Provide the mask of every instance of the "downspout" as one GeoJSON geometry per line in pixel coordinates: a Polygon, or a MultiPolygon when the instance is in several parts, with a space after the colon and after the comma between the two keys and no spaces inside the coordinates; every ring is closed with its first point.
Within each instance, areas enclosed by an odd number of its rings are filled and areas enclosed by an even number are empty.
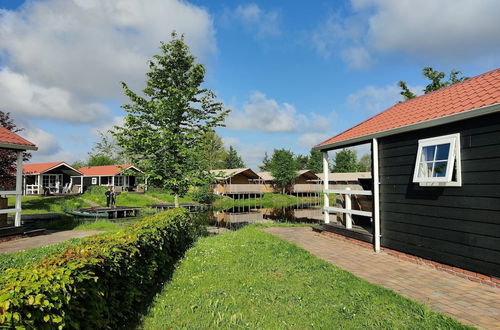
{"type": "Polygon", "coordinates": [[[373,204],[374,226],[374,247],[376,253],[380,252],[380,226],[379,195],[379,165],[378,144],[378,140],[375,138],[373,138],[372,143],[372,167],[373,189],[373,204]]]}

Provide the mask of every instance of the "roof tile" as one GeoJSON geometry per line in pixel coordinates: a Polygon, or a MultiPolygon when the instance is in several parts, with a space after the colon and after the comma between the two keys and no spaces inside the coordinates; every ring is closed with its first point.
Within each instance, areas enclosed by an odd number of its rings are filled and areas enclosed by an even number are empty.
{"type": "Polygon", "coordinates": [[[26,146],[35,146],[34,144],[27,140],[12,132],[5,128],[0,126],[0,143],[5,144],[17,145],[26,146]]]}

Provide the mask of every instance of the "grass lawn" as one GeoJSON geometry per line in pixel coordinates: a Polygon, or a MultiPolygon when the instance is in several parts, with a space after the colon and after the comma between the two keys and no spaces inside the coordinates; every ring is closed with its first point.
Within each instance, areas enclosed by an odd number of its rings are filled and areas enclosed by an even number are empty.
{"type": "MultiPolygon", "coordinates": [[[[156,192],[147,192],[146,195],[149,195],[161,200],[165,202],[166,203],[174,203],[174,195],[168,193],[156,192]]],[[[188,195],[179,198],[179,203],[197,203],[188,195]]]]}
{"type": "MultiPolygon", "coordinates": [[[[71,209],[75,209],[83,207],[87,207],[90,206],[80,198],[75,196],[61,197],[49,197],[27,196],[22,196],[22,214],[33,214],[56,213],[64,213],[64,208],[71,209]]],[[[15,207],[15,197],[11,196],[8,199],[8,207],[15,207]]]]}
{"type": "Polygon", "coordinates": [[[426,307],[383,288],[373,285],[314,256],[295,245],[286,242],[253,226],[249,226],[238,231],[200,239],[186,255],[174,274],[173,278],[156,298],[148,313],[143,320],[142,327],[146,329],[185,328],[191,329],[208,328],[255,328],[266,329],[289,328],[297,329],[312,328],[334,329],[339,328],[433,329],[468,328],[454,320],[432,311],[426,307]]]}

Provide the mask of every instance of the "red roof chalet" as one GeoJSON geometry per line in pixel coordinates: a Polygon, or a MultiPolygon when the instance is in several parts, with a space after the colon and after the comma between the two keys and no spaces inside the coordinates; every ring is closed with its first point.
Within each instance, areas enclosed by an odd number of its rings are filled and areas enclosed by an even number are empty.
{"type": "Polygon", "coordinates": [[[330,149],[362,143],[375,138],[438,125],[445,123],[483,115],[500,109],[500,68],[499,68],[455,84],[395,105],[386,110],[351,128],[319,144],[316,149],[330,149]]]}
{"type": "Polygon", "coordinates": [[[130,169],[134,169],[140,172],[137,168],[130,164],[126,164],[122,165],[115,165],[99,166],[83,167],[78,170],[85,176],[112,176],[117,175],[124,171],[125,170],[130,169]]]}

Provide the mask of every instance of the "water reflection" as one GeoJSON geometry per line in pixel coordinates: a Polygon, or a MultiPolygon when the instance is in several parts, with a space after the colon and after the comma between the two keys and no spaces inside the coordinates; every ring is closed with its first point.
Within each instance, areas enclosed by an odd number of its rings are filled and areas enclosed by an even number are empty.
{"type": "Polygon", "coordinates": [[[252,223],[288,222],[293,223],[320,223],[323,219],[323,215],[321,207],[318,202],[317,204],[302,204],[293,206],[278,208],[265,208],[258,206],[249,206],[235,207],[224,210],[209,210],[203,215],[207,217],[208,225],[217,228],[226,228],[232,230],[238,229],[252,223]]]}

